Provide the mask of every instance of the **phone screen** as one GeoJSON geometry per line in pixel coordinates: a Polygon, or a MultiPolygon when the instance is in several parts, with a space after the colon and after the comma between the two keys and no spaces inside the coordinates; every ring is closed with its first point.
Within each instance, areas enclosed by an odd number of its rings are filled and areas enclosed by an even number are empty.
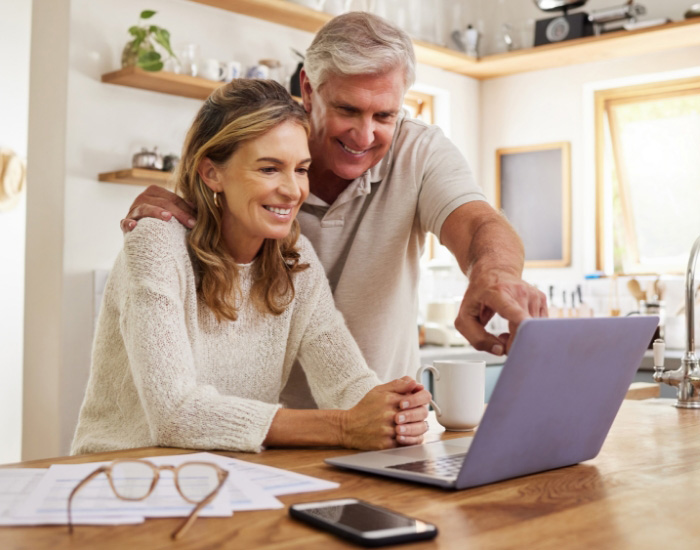
{"type": "Polygon", "coordinates": [[[380,546],[434,538],[438,532],[436,526],[354,498],[346,498],[326,501],[295,504],[290,507],[290,515],[298,519],[364,546],[380,546]]]}
{"type": "Polygon", "coordinates": [[[408,517],[396,514],[377,508],[371,507],[361,503],[355,503],[332,505],[322,507],[305,509],[306,513],[327,522],[345,525],[358,531],[371,531],[416,526],[416,520],[408,517]]]}

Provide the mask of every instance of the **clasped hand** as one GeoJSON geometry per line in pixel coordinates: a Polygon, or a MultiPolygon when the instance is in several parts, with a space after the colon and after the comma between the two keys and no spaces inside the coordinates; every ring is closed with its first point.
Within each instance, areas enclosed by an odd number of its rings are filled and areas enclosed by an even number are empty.
{"type": "Polygon", "coordinates": [[[377,386],[368,392],[362,400],[344,415],[342,429],[343,438],[342,445],[347,448],[368,449],[384,449],[404,445],[420,444],[423,440],[423,435],[427,430],[428,403],[432,397],[424,386],[408,376],[377,386]]]}

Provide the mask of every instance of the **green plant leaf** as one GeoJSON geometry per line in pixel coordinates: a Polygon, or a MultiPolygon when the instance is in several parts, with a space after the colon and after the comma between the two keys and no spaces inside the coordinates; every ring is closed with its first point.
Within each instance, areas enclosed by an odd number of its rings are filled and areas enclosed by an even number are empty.
{"type": "Polygon", "coordinates": [[[144,64],[139,63],[138,66],[143,69],[147,71],[156,72],[162,70],[164,66],[163,62],[159,61],[154,63],[144,64]]]}
{"type": "Polygon", "coordinates": [[[141,12],[140,17],[142,19],[148,19],[150,18],[158,12],[151,10],[145,10],[141,12]]]}
{"type": "Polygon", "coordinates": [[[176,57],[171,47],[170,42],[170,34],[166,29],[158,28],[154,35],[155,41],[163,47],[172,57],[176,57]]]}
{"type": "Polygon", "coordinates": [[[129,33],[140,43],[146,38],[147,33],[145,29],[138,27],[132,27],[129,29],[129,33]]]}
{"type": "Polygon", "coordinates": [[[161,60],[161,55],[157,52],[152,50],[150,51],[144,51],[142,50],[139,54],[138,59],[138,63],[141,64],[141,63],[146,64],[157,62],[161,60]]]}

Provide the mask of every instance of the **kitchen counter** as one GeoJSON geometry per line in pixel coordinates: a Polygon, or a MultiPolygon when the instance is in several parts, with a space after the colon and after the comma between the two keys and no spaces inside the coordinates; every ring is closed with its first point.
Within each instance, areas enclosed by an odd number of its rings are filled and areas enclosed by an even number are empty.
{"type": "MultiPolygon", "coordinates": [[[[462,491],[451,491],[341,470],[324,464],[323,459],[353,452],[341,449],[271,449],[258,454],[223,453],[243,460],[284,468],[340,483],[339,489],[280,497],[285,506],[298,502],[349,497],[360,498],[436,524],[441,531],[435,541],[411,544],[410,549],[536,549],[569,550],[598,548],[615,549],[698,548],[700,525],[692,516],[700,486],[700,410],[678,410],[663,400],[624,401],[598,457],[581,464],[462,491]]],[[[180,519],[149,519],[141,525],[108,526],[79,526],[71,537],[64,526],[0,528],[0,546],[3,550],[26,549],[122,549],[126,548],[175,549],[209,548],[302,550],[356,547],[290,519],[286,509],[235,513],[231,518],[199,518],[181,541],[171,541],[170,534],[180,519]]],[[[55,463],[71,463],[184,452],[174,449],[152,448],[72,457],[65,457],[22,463],[22,467],[45,467],[55,463]]],[[[449,438],[465,434],[443,432],[433,421],[429,438],[449,438]]]]}

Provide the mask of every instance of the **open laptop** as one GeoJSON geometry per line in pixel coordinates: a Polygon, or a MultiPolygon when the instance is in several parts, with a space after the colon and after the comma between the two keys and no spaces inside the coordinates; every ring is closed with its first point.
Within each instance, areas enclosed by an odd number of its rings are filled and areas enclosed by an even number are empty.
{"type": "Polygon", "coordinates": [[[575,464],[595,457],[600,450],[658,324],[656,315],[611,318],[551,319],[529,319],[521,324],[479,426],[474,436],[382,451],[365,452],[325,460],[331,465],[448,488],[463,489],[575,464]]]}

